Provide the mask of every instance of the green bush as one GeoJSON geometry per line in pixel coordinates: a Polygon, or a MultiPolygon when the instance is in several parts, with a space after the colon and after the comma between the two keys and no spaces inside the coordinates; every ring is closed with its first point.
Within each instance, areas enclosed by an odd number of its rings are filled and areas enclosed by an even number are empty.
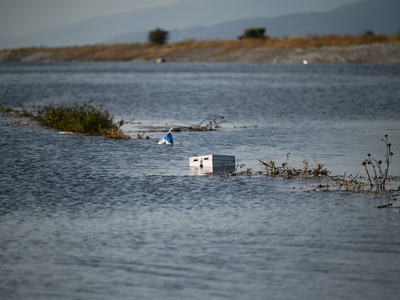
{"type": "Polygon", "coordinates": [[[149,43],[157,45],[162,45],[166,43],[169,38],[169,36],[168,38],[169,32],[161,29],[159,28],[149,32],[148,35],[148,39],[149,43]]]}
{"type": "Polygon", "coordinates": [[[265,34],[266,30],[265,28],[251,28],[245,30],[243,35],[238,38],[241,39],[264,39],[266,38],[265,34]]]}
{"type": "MultiPolygon", "coordinates": [[[[71,106],[64,104],[57,105],[51,104],[37,107],[33,106],[31,110],[25,109],[20,103],[13,109],[4,104],[0,105],[0,112],[4,115],[16,118],[26,118],[38,122],[40,126],[48,127],[56,129],[60,131],[74,133],[82,133],[92,135],[101,134],[107,138],[118,139],[128,139],[129,136],[124,135],[122,131],[117,124],[114,124],[113,117],[107,110],[103,110],[101,105],[95,107],[91,105],[92,100],[82,105],[75,104],[71,106]]],[[[122,120],[120,125],[124,124],[122,120]]]]}
{"type": "Polygon", "coordinates": [[[91,106],[91,100],[88,104],[84,103],[81,107],[77,104],[70,106],[63,104],[56,106],[52,104],[42,107],[38,107],[36,113],[33,118],[34,120],[39,122],[41,126],[51,127],[63,131],[67,131],[79,133],[87,133],[92,134],[99,133],[101,129],[111,128],[113,124],[113,119],[107,110],[103,111],[101,106],[97,107],[91,106]]]}
{"type": "Polygon", "coordinates": [[[364,32],[364,36],[375,36],[375,35],[374,31],[370,30],[368,30],[364,32]]]}

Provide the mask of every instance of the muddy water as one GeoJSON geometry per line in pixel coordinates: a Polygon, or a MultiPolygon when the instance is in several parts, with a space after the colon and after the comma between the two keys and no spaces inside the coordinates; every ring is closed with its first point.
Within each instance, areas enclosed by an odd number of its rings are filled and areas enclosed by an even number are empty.
{"type": "Polygon", "coordinates": [[[115,141],[66,135],[40,128],[0,126],[0,299],[341,299],[396,299],[400,289],[397,283],[400,267],[399,209],[377,210],[375,206],[388,203],[385,196],[336,193],[304,193],[304,183],[261,178],[144,177],[151,174],[191,175],[187,160],[193,155],[220,154],[236,155],[236,161],[256,170],[261,169],[256,159],[274,156],[280,163],[291,149],[290,164],[301,166],[300,159],[308,159],[311,164],[322,163],[334,174],[358,174],[363,171],[360,164],[368,152],[379,159],[383,158],[384,146],[379,138],[388,133],[395,153],[389,173],[400,176],[400,167],[396,149],[400,148],[400,67],[391,65],[338,65],[166,64],[84,63],[18,64],[0,64],[0,102],[32,104],[84,102],[94,98],[94,104],[102,104],[117,118],[136,119],[123,127],[134,139],[115,141]],[[164,134],[149,131],[150,140],[135,139],[139,125],[168,126],[198,123],[212,114],[222,115],[228,120],[219,131],[173,133],[174,139],[181,142],[181,146],[165,147],[154,143],[164,134]]]}

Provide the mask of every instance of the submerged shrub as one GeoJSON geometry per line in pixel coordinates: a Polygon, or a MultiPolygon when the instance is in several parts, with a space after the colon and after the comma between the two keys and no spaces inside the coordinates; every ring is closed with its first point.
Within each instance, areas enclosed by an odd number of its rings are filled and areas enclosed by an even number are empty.
{"type": "Polygon", "coordinates": [[[83,105],[79,105],[76,103],[71,106],[64,104],[57,105],[51,104],[37,107],[33,106],[31,110],[27,110],[23,106],[19,104],[13,109],[3,105],[1,108],[3,113],[15,118],[28,118],[39,123],[42,126],[53,128],[62,131],[66,132],[90,134],[91,135],[101,134],[107,138],[120,139],[130,138],[124,134],[118,125],[113,122],[113,117],[107,110],[103,110],[102,104],[96,107],[91,104],[93,100],[91,100],[87,103],[83,103],[83,105]]]}
{"type": "Polygon", "coordinates": [[[96,107],[92,106],[91,101],[87,104],[85,103],[80,106],[76,103],[72,106],[68,106],[64,104],[57,106],[50,104],[49,105],[37,108],[36,115],[33,115],[33,119],[39,122],[41,126],[45,126],[57,129],[57,130],[91,134],[100,133],[100,130],[104,129],[108,129],[112,127],[113,123],[112,117],[107,110],[103,111],[101,106],[96,107]]]}

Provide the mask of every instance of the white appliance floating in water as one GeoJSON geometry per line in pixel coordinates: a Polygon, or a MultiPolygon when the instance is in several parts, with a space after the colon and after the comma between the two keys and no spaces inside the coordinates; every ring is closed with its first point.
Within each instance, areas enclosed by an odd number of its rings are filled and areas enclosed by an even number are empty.
{"type": "Polygon", "coordinates": [[[172,136],[171,131],[171,129],[163,138],[159,140],[157,144],[167,145],[171,145],[172,147],[173,143],[174,145],[172,136]]]}
{"type": "Polygon", "coordinates": [[[235,156],[221,155],[207,155],[205,156],[198,156],[189,158],[189,164],[191,168],[202,168],[206,172],[217,172],[227,170],[231,171],[235,169],[235,156]]]}

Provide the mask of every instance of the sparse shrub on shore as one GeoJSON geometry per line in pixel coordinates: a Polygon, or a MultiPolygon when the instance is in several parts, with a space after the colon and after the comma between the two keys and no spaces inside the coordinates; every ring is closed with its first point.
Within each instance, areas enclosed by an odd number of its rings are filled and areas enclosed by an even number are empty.
{"type": "Polygon", "coordinates": [[[148,42],[154,45],[161,45],[166,44],[169,38],[169,36],[168,38],[169,32],[161,29],[159,28],[149,32],[148,35],[148,42]]]}
{"type": "Polygon", "coordinates": [[[239,36],[238,39],[264,39],[268,38],[265,35],[266,29],[264,28],[250,28],[246,30],[245,30],[243,34],[244,35],[239,36]]]}

